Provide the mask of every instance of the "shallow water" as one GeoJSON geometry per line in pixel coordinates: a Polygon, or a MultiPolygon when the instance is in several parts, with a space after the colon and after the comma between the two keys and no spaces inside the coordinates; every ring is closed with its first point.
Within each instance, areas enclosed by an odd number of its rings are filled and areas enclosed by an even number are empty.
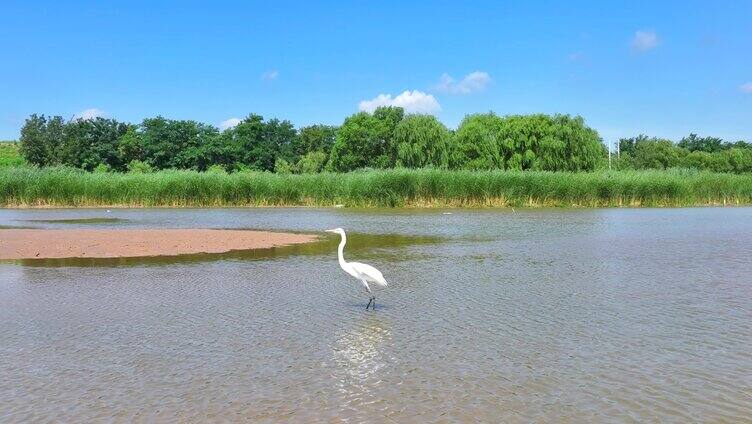
{"type": "Polygon", "coordinates": [[[256,228],[314,232],[340,225],[353,233],[345,256],[377,266],[391,283],[379,294],[376,311],[364,312],[368,296],[337,267],[335,238],[310,245],[259,252],[129,261],[33,261],[0,263],[0,422],[57,421],[127,421],[345,421],[644,422],[750,422],[752,405],[752,208],[697,209],[468,211],[435,211],[315,209],[111,210],[0,210],[0,226],[51,228],[256,228]]]}

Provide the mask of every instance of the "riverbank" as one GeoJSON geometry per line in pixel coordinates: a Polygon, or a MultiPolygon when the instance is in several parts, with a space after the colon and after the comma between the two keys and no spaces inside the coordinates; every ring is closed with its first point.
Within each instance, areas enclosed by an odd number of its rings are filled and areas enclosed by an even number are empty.
{"type": "Polygon", "coordinates": [[[131,173],[91,173],[65,168],[46,168],[10,167],[0,171],[0,205],[7,207],[148,207],[288,206],[411,207],[622,207],[668,207],[752,204],[752,174],[729,174],[681,170],[659,171],[605,171],[576,173],[529,171],[451,171],[426,169],[412,170],[405,169],[360,171],[342,174],[328,173],[294,175],[257,172],[222,173],[218,172],[164,171],[143,174],[131,173]]]}
{"type": "Polygon", "coordinates": [[[279,246],[311,242],[318,238],[313,235],[243,230],[186,229],[110,229],[106,230],[80,229],[61,230],[43,229],[0,229],[0,259],[12,260],[25,259],[77,258],[113,258],[167,256],[204,253],[225,253],[231,251],[271,248],[279,246]]]}

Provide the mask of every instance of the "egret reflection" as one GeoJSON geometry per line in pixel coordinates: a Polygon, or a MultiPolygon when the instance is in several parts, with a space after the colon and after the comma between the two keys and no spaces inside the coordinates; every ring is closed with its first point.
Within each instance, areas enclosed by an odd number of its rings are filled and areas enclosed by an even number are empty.
{"type": "Polygon", "coordinates": [[[386,343],[391,339],[391,326],[389,321],[376,315],[364,315],[356,319],[352,328],[338,337],[333,353],[336,366],[335,374],[341,390],[346,394],[350,396],[360,397],[367,394],[372,386],[380,381],[379,372],[390,362],[384,348],[386,343]]]}

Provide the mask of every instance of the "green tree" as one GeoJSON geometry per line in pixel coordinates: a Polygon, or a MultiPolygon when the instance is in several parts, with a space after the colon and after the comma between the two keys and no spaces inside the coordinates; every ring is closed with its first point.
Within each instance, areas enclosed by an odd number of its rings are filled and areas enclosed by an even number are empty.
{"type": "Polygon", "coordinates": [[[39,166],[44,166],[49,164],[50,160],[50,153],[47,143],[47,136],[46,132],[47,120],[45,116],[32,114],[25,122],[21,130],[20,141],[20,151],[22,155],[28,163],[39,166]]]}
{"type": "Polygon", "coordinates": [[[586,126],[582,118],[565,115],[516,115],[500,117],[492,113],[467,116],[460,125],[455,135],[455,151],[452,162],[452,167],[471,169],[512,169],[516,170],[533,169],[557,171],[592,171],[607,153],[596,131],[586,126]]]}
{"type": "Polygon", "coordinates": [[[296,157],[301,157],[310,152],[323,152],[328,155],[331,151],[332,147],[336,141],[337,127],[324,125],[312,125],[300,128],[292,149],[293,153],[296,157]]]}
{"type": "Polygon", "coordinates": [[[264,129],[264,138],[268,140],[275,152],[275,157],[281,157],[290,162],[296,161],[298,157],[292,150],[296,143],[297,136],[297,132],[291,122],[274,118],[266,122],[264,129]]]}
{"type": "Polygon", "coordinates": [[[678,166],[683,156],[687,154],[686,150],[676,148],[670,140],[660,139],[652,139],[648,140],[642,140],[635,144],[634,152],[632,156],[634,169],[665,169],[678,166]]]}
{"type": "Polygon", "coordinates": [[[696,134],[692,133],[690,135],[681,139],[677,145],[678,147],[683,148],[691,152],[697,151],[710,153],[719,152],[727,148],[727,144],[721,139],[716,137],[700,137],[696,134]]]}
{"type": "Polygon", "coordinates": [[[292,124],[288,121],[282,121],[275,119],[265,122],[261,115],[251,114],[233,128],[226,130],[222,135],[224,143],[222,147],[223,153],[229,160],[246,165],[251,169],[272,171],[275,167],[275,163],[278,158],[284,159],[288,163],[295,158],[293,148],[297,134],[292,124]]]}
{"type": "Polygon", "coordinates": [[[392,140],[396,126],[402,120],[404,113],[403,108],[393,107],[379,107],[371,114],[364,112],[360,112],[347,118],[337,133],[336,141],[332,149],[328,166],[335,171],[345,172],[365,167],[382,168],[394,167],[396,152],[392,149],[393,145],[392,140]]]}
{"type": "Polygon", "coordinates": [[[690,152],[681,159],[681,166],[687,168],[692,168],[701,170],[705,170],[713,172],[738,172],[735,164],[744,162],[744,156],[734,156],[738,149],[733,149],[729,150],[724,150],[711,153],[699,150],[690,152]]]}
{"type": "Polygon", "coordinates": [[[595,130],[585,125],[583,118],[578,116],[574,117],[566,115],[556,115],[552,117],[547,115],[534,115],[535,119],[546,121],[549,125],[547,133],[536,134],[532,131],[528,136],[533,147],[536,140],[540,140],[540,148],[535,150],[539,165],[532,168],[536,169],[558,171],[590,171],[594,170],[599,160],[607,155],[607,150],[600,137],[595,130]]]}
{"type": "Polygon", "coordinates": [[[444,168],[448,167],[451,151],[451,134],[441,122],[431,115],[407,115],[395,127],[393,139],[393,149],[396,153],[396,165],[411,168],[417,168],[429,166],[444,168]]]}
{"type": "Polygon", "coordinates": [[[466,116],[460,124],[455,134],[455,148],[449,164],[454,168],[460,168],[476,170],[487,169],[504,169],[504,159],[501,154],[498,136],[503,122],[501,118],[491,112],[486,114],[477,114],[466,116]]]}
{"type": "Polygon", "coordinates": [[[63,144],[61,150],[61,159],[63,164],[91,171],[102,163],[111,169],[121,169],[123,165],[118,154],[118,143],[121,137],[126,133],[128,126],[113,119],[98,117],[91,119],[77,119],[69,122],[64,126],[63,135],[63,144]]]}
{"type": "Polygon", "coordinates": [[[729,149],[737,148],[738,149],[752,149],[752,143],[747,142],[742,140],[740,140],[729,144],[729,149]]]}
{"type": "Polygon", "coordinates": [[[703,170],[708,169],[709,165],[711,161],[712,154],[707,152],[701,151],[694,151],[688,153],[684,158],[683,156],[681,163],[681,167],[693,169],[703,170]]]}
{"type": "Polygon", "coordinates": [[[119,159],[122,164],[127,164],[135,160],[143,161],[145,156],[143,141],[136,125],[128,124],[126,131],[118,140],[118,153],[119,159]]]}
{"type": "Polygon", "coordinates": [[[160,117],[143,120],[141,127],[141,137],[146,161],[152,166],[158,169],[172,168],[205,170],[211,163],[213,159],[206,154],[206,148],[214,143],[219,134],[215,127],[193,121],[177,120],[171,120],[160,117]]]}
{"type": "Polygon", "coordinates": [[[63,141],[63,136],[64,120],[59,116],[49,117],[33,114],[25,122],[21,130],[20,143],[20,151],[22,155],[28,163],[39,166],[43,166],[56,165],[60,163],[60,147],[63,141]]]}
{"type": "Polygon", "coordinates": [[[646,141],[654,140],[656,138],[651,138],[643,134],[641,134],[636,137],[628,138],[620,138],[618,146],[619,155],[628,155],[631,157],[634,157],[636,145],[640,143],[646,141]]]}
{"type": "Polygon", "coordinates": [[[747,173],[752,172],[752,149],[748,148],[732,148],[724,152],[733,171],[733,172],[740,173],[747,173]]]}

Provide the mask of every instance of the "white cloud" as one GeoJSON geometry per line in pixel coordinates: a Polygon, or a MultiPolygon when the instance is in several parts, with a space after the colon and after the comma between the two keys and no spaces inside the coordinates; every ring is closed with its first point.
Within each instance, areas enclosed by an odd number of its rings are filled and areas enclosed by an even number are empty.
{"type": "Polygon", "coordinates": [[[220,130],[224,131],[225,130],[237,126],[242,120],[238,118],[230,118],[226,120],[221,122],[220,122],[218,126],[220,130]]]}
{"type": "Polygon", "coordinates": [[[748,93],[752,94],[752,81],[743,84],[739,86],[740,91],[741,91],[744,93],[748,93]]]}
{"type": "Polygon", "coordinates": [[[270,70],[265,72],[261,75],[261,79],[267,81],[275,80],[279,77],[279,72],[276,70],[270,70]]]}
{"type": "Polygon", "coordinates": [[[632,38],[631,45],[632,50],[638,52],[644,52],[652,49],[658,46],[660,42],[658,35],[654,31],[650,30],[640,30],[636,31],[634,37],[632,38]]]}
{"type": "Polygon", "coordinates": [[[436,90],[440,92],[454,94],[469,94],[481,91],[492,81],[488,73],[480,71],[476,71],[466,75],[460,82],[455,81],[449,74],[445,73],[441,75],[439,83],[435,87],[436,90]]]}
{"type": "Polygon", "coordinates": [[[74,115],[74,120],[89,120],[94,119],[98,117],[106,117],[107,115],[105,112],[95,108],[91,108],[82,111],[74,115]]]}
{"type": "Polygon", "coordinates": [[[416,90],[407,90],[393,98],[390,94],[380,94],[376,97],[370,100],[364,100],[359,103],[359,110],[368,112],[372,112],[377,108],[381,106],[393,106],[402,107],[406,113],[421,113],[430,114],[441,111],[441,107],[433,95],[416,90]]]}

